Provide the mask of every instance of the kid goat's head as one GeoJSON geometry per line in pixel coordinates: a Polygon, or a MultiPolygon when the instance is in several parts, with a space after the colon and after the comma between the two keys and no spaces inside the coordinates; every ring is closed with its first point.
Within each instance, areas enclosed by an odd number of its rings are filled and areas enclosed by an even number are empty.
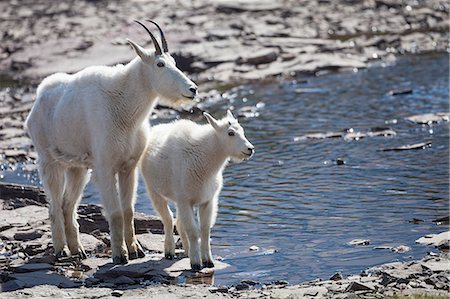
{"type": "Polygon", "coordinates": [[[212,116],[208,113],[204,112],[204,116],[205,116],[209,123],[214,129],[217,136],[219,140],[220,145],[226,153],[233,161],[238,162],[243,160],[248,159],[253,155],[254,151],[254,147],[246,138],[244,134],[244,130],[238,122],[233,115],[229,109],[227,112],[227,116],[221,120],[217,120],[212,116]]]}
{"type": "Polygon", "coordinates": [[[157,26],[161,36],[162,48],[154,36],[145,25],[138,21],[134,21],[139,24],[147,31],[151,38],[155,48],[155,52],[154,53],[140,46],[131,40],[127,39],[128,42],[145,65],[145,69],[147,76],[148,84],[154,89],[162,100],[166,100],[175,105],[186,100],[193,100],[197,92],[198,86],[188,78],[181,70],[177,68],[175,60],[168,51],[167,41],[161,28],[157,23],[151,20],[146,20],[157,26]]]}

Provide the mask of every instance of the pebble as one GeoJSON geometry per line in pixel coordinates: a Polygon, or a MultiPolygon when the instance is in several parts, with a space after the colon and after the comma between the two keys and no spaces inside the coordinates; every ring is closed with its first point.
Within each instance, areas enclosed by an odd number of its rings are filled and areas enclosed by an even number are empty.
{"type": "Polygon", "coordinates": [[[124,291],[120,290],[115,290],[111,292],[111,295],[115,297],[121,297],[124,293],[124,291]]]}
{"type": "Polygon", "coordinates": [[[366,246],[370,244],[370,240],[364,239],[354,239],[352,240],[346,244],[350,245],[357,245],[366,246]]]}
{"type": "Polygon", "coordinates": [[[253,245],[249,247],[249,251],[259,251],[260,248],[258,246],[254,245],[253,245]]]}

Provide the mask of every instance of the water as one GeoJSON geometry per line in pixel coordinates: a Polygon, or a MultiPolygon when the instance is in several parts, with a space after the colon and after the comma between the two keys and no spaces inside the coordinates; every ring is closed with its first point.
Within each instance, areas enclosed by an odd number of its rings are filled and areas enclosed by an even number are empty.
{"type": "MultiPolygon", "coordinates": [[[[412,115],[433,112],[449,111],[448,55],[425,55],[404,57],[391,64],[380,63],[366,70],[308,78],[307,82],[284,81],[268,84],[240,86],[210,100],[202,105],[216,116],[224,115],[226,108],[232,106],[237,110],[245,106],[258,107],[259,116],[240,120],[256,150],[254,157],[247,162],[229,165],[224,172],[224,187],[221,194],[217,222],[212,231],[212,254],[232,266],[215,273],[215,284],[232,284],[244,279],[254,279],[265,282],[281,279],[296,283],[320,277],[327,278],[338,271],[348,274],[357,273],[364,268],[382,263],[421,257],[433,248],[414,244],[415,240],[425,234],[442,232],[447,228],[435,225],[431,220],[448,215],[449,185],[449,124],[419,125],[408,122],[404,118],[412,115]],[[316,140],[297,138],[306,134],[335,131],[349,128],[364,132],[379,126],[392,128],[398,134],[394,137],[370,137],[354,141],[347,141],[342,138],[316,140]],[[432,147],[421,150],[394,152],[384,152],[379,149],[432,140],[432,147]],[[394,246],[409,245],[412,251],[404,253],[375,249],[375,246],[394,246]],[[352,246],[345,244],[355,238],[371,239],[370,246],[352,246]],[[399,88],[412,88],[413,94],[390,96],[388,91],[399,88]],[[335,162],[338,157],[347,163],[339,167],[335,162]],[[426,220],[419,224],[409,223],[414,218],[426,220]],[[248,251],[251,245],[259,246],[259,251],[248,251]]],[[[138,192],[137,211],[154,214],[141,179],[138,192]]],[[[93,186],[89,186],[84,201],[97,202],[98,198],[93,186]]],[[[3,172],[6,181],[20,181],[15,173],[3,172]]]]}

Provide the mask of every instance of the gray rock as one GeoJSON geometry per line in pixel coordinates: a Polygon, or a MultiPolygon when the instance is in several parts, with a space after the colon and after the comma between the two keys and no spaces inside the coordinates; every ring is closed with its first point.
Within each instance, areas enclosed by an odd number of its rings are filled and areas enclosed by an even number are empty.
{"type": "Polygon", "coordinates": [[[121,276],[114,278],[109,279],[108,282],[114,283],[116,285],[132,285],[137,283],[138,282],[134,280],[127,276],[121,275],[121,276]]]}
{"type": "Polygon", "coordinates": [[[436,246],[436,247],[449,242],[450,238],[450,231],[446,231],[439,234],[433,234],[427,235],[416,240],[415,242],[420,244],[431,245],[436,246]]]}
{"type": "Polygon", "coordinates": [[[111,295],[114,297],[121,297],[124,293],[124,291],[119,290],[115,290],[111,292],[111,295]]]}
{"type": "Polygon", "coordinates": [[[370,240],[364,239],[354,239],[346,244],[351,245],[360,245],[365,246],[370,244],[370,240]]]}
{"type": "Polygon", "coordinates": [[[32,272],[36,271],[49,270],[53,269],[53,265],[52,265],[45,263],[29,263],[16,267],[11,268],[12,271],[18,273],[32,272]]]}
{"type": "Polygon", "coordinates": [[[330,280],[336,281],[344,279],[343,278],[343,277],[341,273],[339,272],[337,272],[333,274],[329,279],[330,280]]]}
{"type": "Polygon", "coordinates": [[[412,150],[425,149],[429,147],[431,147],[432,142],[430,141],[426,142],[424,142],[413,144],[404,145],[399,147],[389,148],[382,149],[381,151],[397,151],[412,150]]]}
{"type": "Polygon", "coordinates": [[[44,271],[37,271],[25,273],[18,273],[10,275],[10,277],[15,279],[19,281],[19,283],[23,285],[23,287],[29,288],[34,286],[46,284],[44,285],[53,285],[66,288],[70,288],[79,285],[79,284],[63,276],[43,270],[44,271]]]}
{"type": "Polygon", "coordinates": [[[374,291],[374,289],[368,286],[358,282],[354,281],[353,281],[346,287],[345,292],[365,291],[374,291]]]}
{"type": "Polygon", "coordinates": [[[416,115],[408,117],[406,119],[412,122],[419,124],[427,124],[445,122],[443,121],[448,122],[449,120],[449,116],[450,114],[447,112],[441,112],[437,113],[431,113],[416,115]]]}
{"type": "Polygon", "coordinates": [[[262,49],[264,50],[260,50],[253,52],[248,53],[244,56],[242,56],[237,59],[237,63],[240,64],[244,64],[257,65],[270,63],[276,60],[278,56],[278,51],[274,49],[262,49]]]}

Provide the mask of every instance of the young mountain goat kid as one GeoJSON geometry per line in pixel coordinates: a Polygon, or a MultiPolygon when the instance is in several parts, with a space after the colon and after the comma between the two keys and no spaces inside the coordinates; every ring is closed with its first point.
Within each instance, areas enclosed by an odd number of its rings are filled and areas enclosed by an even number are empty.
{"type": "Polygon", "coordinates": [[[201,125],[185,120],[181,120],[168,124],[164,124],[152,127],[149,138],[149,143],[141,162],[141,170],[154,206],[162,218],[165,234],[165,256],[170,259],[174,257],[175,249],[173,234],[173,217],[168,205],[168,201],[176,202],[177,210],[177,229],[180,234],[185,251],[189,256],[192,269],[199,270],[204,267],[214,267],[210,246],[210,229],[214,224],[217,212],[218,197],[222,187],[222,172],[230,158],[239,161],[250,158],[254,151],[253,145],[246,139],[243,129],[228,110],[228,117],[218,121],[213,118],[209,113],[203,113],[210,125],[201,125]],[[194,207],[198,207],[200,231],[197,226],[195,219],[194,207]]]}
{"type": "Polygon", "coordinates": [[[89,67],[75,74],[58,73],[45,78],[38,87],[36,101],[26,121],[26,127],[39,156],[39,173],[50,202],[50,215],[54,250],[57,257],[75,254],[86,257],[82,244],[80,243],[76,211],[82,192],[89,178],[88,169],[93,169],[94,178],[99,190],[109,224],[113,263],[126,263],[129,258],[143,257],[144,253],[137,242],[134,233],[133,217],[137,178],[136,166],[146,146],[149,127],[148,117],[155,104],[158,97],[175,103],[188,99],[192,100],[197,92],[197,86],[176,67],[174,60],[168,51],[167,44],[161,29],[157,24],[149,20],[157,26],[161,34],[162,50],[154,36],[143,24],[137,21],[149,34],[155,47],[154,53],[129,40],[128,41],[138,56],[125,65],[89,67]]]}

